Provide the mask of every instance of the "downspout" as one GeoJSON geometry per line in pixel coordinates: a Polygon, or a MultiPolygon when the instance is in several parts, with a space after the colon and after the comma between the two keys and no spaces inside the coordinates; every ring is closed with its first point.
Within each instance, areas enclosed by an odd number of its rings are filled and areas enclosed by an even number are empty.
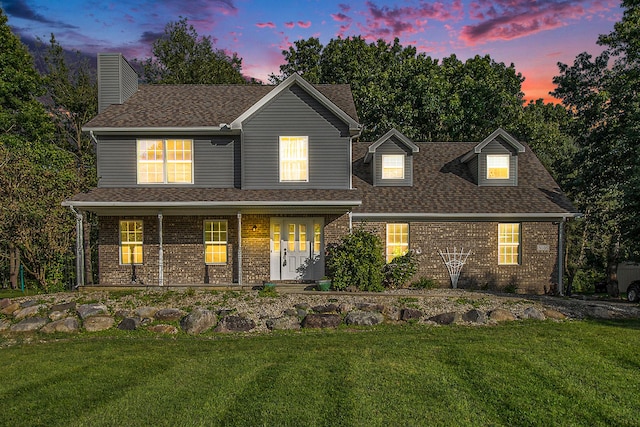
{"type": "Polygon", "coordinates": [[[237,223],[238,231],[238,248],[237,252],[238,260],[238,287],[242,287],[243,282],[242,275],[242,216],[241,212],[237,212],[238,225],[237,223]]]}
{"type": "Polygon", "coordinates": [[[83,231],[83,215],[77,211],[75,209],[71,204],[70,207],[71,211],[75,214],[76,218],[76,288],[84,285],[84,254],[83,231]]]}
{"type": "Polygon", "coordinates": [[[563,217],[558,224],[558,292],[560,296],[564,296],[564,286],[563,282],[564,264],[564,240],[565,224],[566,218],[563,217]]]}
{"type": "Polygon", "coordinates": [[[349,234],[353,233],[352,232],[352,211],[350,211],[348,212],[349,230],[349,234]]]}
{"type": "Polygon", "coordinates": [[[162,212],[158,212],[158,220],[159,242],[158,262],[159,268],[158,283],[161,288],[164,284],[163,269],[163,216],[162,212]]]}

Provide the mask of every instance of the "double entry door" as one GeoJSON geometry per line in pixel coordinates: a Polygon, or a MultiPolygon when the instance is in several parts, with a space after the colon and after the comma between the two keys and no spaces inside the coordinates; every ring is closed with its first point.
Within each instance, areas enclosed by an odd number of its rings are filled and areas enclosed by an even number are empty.
{"type": "Polygon", "coordinates": [[[270,224],[271,280],[319,280],[324,274],[323,218],[303,217],[298,218],[288,217],[273,217],[270,224]]]}

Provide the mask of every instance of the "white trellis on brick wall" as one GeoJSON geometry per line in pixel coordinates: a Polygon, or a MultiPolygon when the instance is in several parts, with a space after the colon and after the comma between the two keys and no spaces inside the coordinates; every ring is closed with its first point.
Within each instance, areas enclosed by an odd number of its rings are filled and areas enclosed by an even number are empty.
{"type": "Polygon", "coordinates": [[[449,272],[451,280],[452,286],[454,289],[457,288],[458,278],[459,280],[460,273],[469,255],[471,254],[471,250],[469,250],[466,253],[462,247],[459,251],[454,247],[452,252],[447,247],[445,251],[438,249],[439,252],[449,272]]]}

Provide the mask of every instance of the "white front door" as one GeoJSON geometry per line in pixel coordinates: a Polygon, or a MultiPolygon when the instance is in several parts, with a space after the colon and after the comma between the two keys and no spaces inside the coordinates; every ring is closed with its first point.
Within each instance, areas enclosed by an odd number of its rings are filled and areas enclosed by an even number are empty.
{"type": "Polygon", "coordinates": [[[271,218],[271,280],[316,280],[322,277],[324,273],[324,262],[322,238],[322,231],[323,225],[322,218],[271,218]]]}

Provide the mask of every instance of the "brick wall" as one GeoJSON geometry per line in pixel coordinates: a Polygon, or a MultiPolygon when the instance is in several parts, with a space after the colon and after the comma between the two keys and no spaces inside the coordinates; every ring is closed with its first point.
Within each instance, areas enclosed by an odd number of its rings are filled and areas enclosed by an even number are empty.
{"type": "MultiPolygon", "coordinates": [[[[434,279],[443,287],[451,287],[450,275],[438,251],[457,248],[472,251],[463,267],[458,283],[458,288],[485,289],[502,289],[508,286],[514,286],[519,293],[545,293],[557,283],[557,226],[548,222],[521,222],[521,265],[498,265],[497,247],[498,243],[498,222],[409,222],[409,241],[410,249],[416,252],[419,265],[417,273],[413,280],[423,277],[434,279]]],[[[386,222],[368,222],[362,224],[366,230],[376,233],[381,238],[382,242],[386,242],[386,222]]]]}

